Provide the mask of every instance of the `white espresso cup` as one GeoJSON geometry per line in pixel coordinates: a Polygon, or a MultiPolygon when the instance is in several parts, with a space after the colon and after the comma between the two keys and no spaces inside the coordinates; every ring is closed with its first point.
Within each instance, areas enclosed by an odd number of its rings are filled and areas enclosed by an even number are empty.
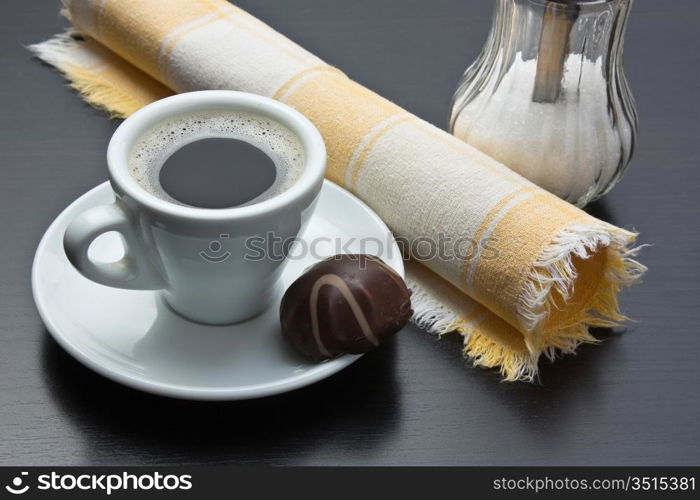
{"type": "Polygon", "coordinates": [[[277,241],[292,241],[308,222],[323,182],[326,163],[326,150],[320,133],[308,119],[288,106],[268,98],[241,92],[215,90],[186,93],[166,98],[144,107],[125,120],[115,132],[109,144],[107,155],[110,182],[116,198],[114,203],[89,209],[71,222],[64,235],[65,252],[73,266],[88,279],[107,286],[138,290],[162,290],[163,297],[169,306],[184,317],[203,323],[220,324],[239,322],[252,317],[264,310],[279,293],[279,280],[287,254],[258,252],[251,259],[249,244],[251,238],[267,242],[272,234],[277,241]],[[130,174],[127,162],[132,148],[152,127],[166,120],[191,113],[219,111],[249,112],[273,120],[295,134],[303,149],[305,163],[299,178],[290,187],[270,198],[255,204],[223,209],[197,208],[165,201],[148,192],[130,174]],[[125,254],[119,261],[107,263],[94,262],[87,253],[91,244],[99,235],[111,231],[120,233],[125,243],[125,254]]]}

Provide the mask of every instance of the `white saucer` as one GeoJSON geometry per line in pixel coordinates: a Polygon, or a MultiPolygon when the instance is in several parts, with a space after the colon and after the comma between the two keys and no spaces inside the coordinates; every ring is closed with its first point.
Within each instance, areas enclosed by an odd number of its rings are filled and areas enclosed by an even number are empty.
{"type": "MultiPolygon", "coordinates": [[[[95,371],[115,381],[140,390],[176,398],[210,400],[230,400],[256,398],[285,392],[308,385],[332,375],[357,360],[360,356],[348,355],[318,364],[308,363],[291,350],[281,339],[278,316],[279,301],[257,318],[237,325],[217,327],[190,322],[175,314],[162,304],[156,292],[122,290],[93,283],[78,273],[67,260],[62,245],[63,233],[68,223],[87,208],[114,201],[109,183],[105,182],[82,196],[62,212],[48,229],[38,247],[32,270],[33,295],[41,317],[55,340],[76,359],[95,371]]],[[[302,238],[307,242],[314,238],[323,237],[351,243],[342,249],[344,253],[361,251],[359,240],[385,242],[383,246],[366,244],[364,252],[376,254],[403,276],[403,264],[400,252],[387,227],[372,210],[352,195],[331,182],[325,181],[314,215],[302,238]]],[[[284,289],[312,263],[340,251],[334,244],[322,243],[316,250],[317,255],[300,257],[294,250],[282,277],[284,289]]],[[[94,258],[109,261],[119,257],[122,247],[118,237],[107,234],[97,239],[89,251],[94,258]]]]}

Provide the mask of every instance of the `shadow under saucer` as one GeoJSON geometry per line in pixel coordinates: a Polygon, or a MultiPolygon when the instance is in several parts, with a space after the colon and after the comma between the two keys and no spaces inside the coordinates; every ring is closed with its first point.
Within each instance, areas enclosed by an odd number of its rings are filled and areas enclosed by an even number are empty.
{"type": "MultiPolygon", "coordinates": [[[[233,402],[210,402],[179,400],[139,392],[113,382],[91,371],[73,359],[47,334],[42,343],[41,356],[44,381],[51,397],[68,421],[79,430],[84,439],[85,451],[84,462],[96,464],[121,463],[143,464],[194,463],[204,464],[231,463],[299,463],[339,447],[349,455],[369,453],[373,447],[382,448],[391,437],[400,419],[399,389],[395,377],[396,346],[394,339],[334,376],[306,388],[271,397],[233,402]],[[373,439],[363,441],[363,448],[358,448],[354,435],[374,435],[373,439]]],[[[163,339],[154,337],[138,347],[144,350],[155,349],[163,339]]],[[[208,352],[207,342],[192,355],[205,356],[208,352]]]]}

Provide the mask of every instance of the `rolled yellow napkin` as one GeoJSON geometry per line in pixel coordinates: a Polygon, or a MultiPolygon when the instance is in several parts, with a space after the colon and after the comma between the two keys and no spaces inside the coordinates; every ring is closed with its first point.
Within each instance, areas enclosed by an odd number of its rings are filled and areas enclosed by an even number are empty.
{"type": "Polygon", "coordinates": [[[76,30],[31,47],[38,56],[61,70],[87,101],[123,118],[148,103],[172,93],[206,89],[230,89],[257,93],[283,101],[305,114],[320,129],[329,153],[327,177],[351,191],[373,208],[413,252],[408,272],[417,324],[438,335],[457,330],[464,338],[464,352],[479,366],[498,367],[506,380],[533,380],[541,354],[551,358],[559,351],[572,352],[582,342],[595,341],[588,332],[589,326],[610,326],[625,318],[618,311],[617,294],[622,286],[634,283],[646,268],[632,259],[637,250],[629,248],[637,235],[601,221],[547,193],[489,157],[358,84],[246,12],[222,0],[64,0],[64,12],[76,30]]]}

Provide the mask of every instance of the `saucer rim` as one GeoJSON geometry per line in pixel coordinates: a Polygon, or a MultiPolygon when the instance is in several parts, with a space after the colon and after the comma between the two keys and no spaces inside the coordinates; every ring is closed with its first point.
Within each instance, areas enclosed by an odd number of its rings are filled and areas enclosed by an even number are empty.
{"type": "MultiPolygon", "coordinates": [[[[139,378],[101,364],[61,333],[50,312],[50,308],[43,301],[40,290],[39,261],[54,234],[56,227],[63,219],[66,213],[85,198],[99,191],[112,188],[108,180],[79,196],[57,215],[44,233],[37,247],[32,263],[31,282],[33,299],[40,317],[52,338],[72,357],[93,371],[116,383],[148,393],[178,399],[208,401],[225,401],[255,399],[289,392],[318,382],[335,374],[358,360],[363,354],[352,355],[348,354],[323,362],[317,366],[326,368],[303,373],[277,381],[238,387],[205,387],[166,383],[139,378]]],[[[385,230],[393,239],[393,233],[372,209],[358,198],[331,181],[324,179],[322,189],[329,189],[340,195],[349,197],[385,230]]],[[[404,277],[404,262],[400,259],[390,265],[400,276],[404,277]]],[[[400,256],[400,250],[394,240],[392,249],[400,256]]]]}

